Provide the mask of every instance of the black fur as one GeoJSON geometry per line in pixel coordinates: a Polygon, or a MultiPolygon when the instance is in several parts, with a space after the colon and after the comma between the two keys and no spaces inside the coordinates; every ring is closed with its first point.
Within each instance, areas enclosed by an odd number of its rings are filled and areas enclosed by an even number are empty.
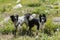
{"type": "Polygon", "coordinates": [[[25,17],[28,21],[30,16],[31,15],[33,14],[27,13],[26,15],[25,13],[25,17]]]}
{"type": "Polygon", "coordinates": [[[28,22],[29,29],[30,31],[33,26],[34,28],[34,25],[37,25],[37,30],[39,30],[39,25],[40,27],[39,22],[39,20],[35,18],[29,21],[28,22]]]}

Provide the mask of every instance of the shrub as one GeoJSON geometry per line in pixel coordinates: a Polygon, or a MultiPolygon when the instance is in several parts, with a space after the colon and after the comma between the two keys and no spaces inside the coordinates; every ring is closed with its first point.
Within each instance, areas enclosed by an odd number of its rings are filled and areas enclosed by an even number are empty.
{"type": "Polygon", "coordinates": [[[4,27],[2,28],[0,28],[0,32],[3,34],[7,34],[12,32],[14,30],[14,26],[12,24],[10,20],[9,22],[5,23],[4,22],[4,27]]]}
{"type": "Polygon", "coordinates": [[[57,25],[53,24],[51,20],[48,20],[46,23],[44,31],[44,33],[48,33],[46,34],[51,35],[57,30],[55,29],[59,28],[59,25],[57,25]]]}
{"type": "Polygon", "coordinates": [[[30,3],[32,4],[28,4],[27,6],[32,7],[37,7],[41,5],[40,3],[30,3]]]}

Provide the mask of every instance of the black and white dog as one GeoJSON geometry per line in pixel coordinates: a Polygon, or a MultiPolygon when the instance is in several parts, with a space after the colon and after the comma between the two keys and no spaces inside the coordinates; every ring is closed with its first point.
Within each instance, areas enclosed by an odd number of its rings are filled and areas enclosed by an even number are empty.
{"type": "Polygon", "coordinates": [[[27,21],[30,17],[30,20],[34,18],[35,18],[36,15],[34,14],[27,13],[29,14],[26,14],[20,17],[17,15],[11,15],[10,17],[13,23],[14,23],[15,29],[14,33],[16,36],[16,33],[17,29],[20,29],[23,23],[27,23],[25,24],[28,25],[28,21],[27,21]],[[18,28],[18,27],[19,27],[20,28],[18,28]]]}
{"type": "Polygon", "coordinates": [[[12,23],[13,21],[14,27],[15,25],[15,30],[13,32],[14,35],[16,35],[17,29],[18,24],[17,26],[18,18],[20,16],[16,15],[12,15],[10,16],[12,23]]]}
{"type": "MultiPolygon", "coordinates": [[[[40,23],[44,24],[46,21],[46,15],[44,14],[41,15],[40,13],[39,18],[31,18],[31,17],[30,15],[31,20],[27,19],[28,21],[29,30],[35,25],[37,25],[37,30],[39,30],[40,23]]],[[[27,16],[26,18],[28,18],[27,16]]]]}
{"type": "Polygon", "coordinates": [[[44,14],[40,14],[39,17],[40,24],[40,28],[42,31],[43,33],[45,26],[44,25],[46,24],[44,24],[46,21],[46,15],[44,14]]]}
{"type": "MultiPolygon", "coordinates": [[[[40,13],[38,20],[37,18],[32,18],[31,20],[27,19],[28,21],[29,31],[31,31],[31,28],[34,27],[35,24],[37,26],[37,30],[42,29],[44,28],[41,26],[40,27],[40,23],[43,24],[46,22],[46,15],[44,14],[41,15],[40,13]]],[[[27,17],[26,16],[26,18],[27,18],[27,17]]],[[[37,33],[38,35],[38,32],[37,33]]]]}

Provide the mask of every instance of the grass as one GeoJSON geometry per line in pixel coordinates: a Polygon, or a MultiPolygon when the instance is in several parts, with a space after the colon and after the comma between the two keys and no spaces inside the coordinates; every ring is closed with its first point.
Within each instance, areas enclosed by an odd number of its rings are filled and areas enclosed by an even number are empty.
{"type": "MultiPolygon", "coordinates": [[[[23,14],[28,12],[32,13],[34,12],[37,13],[37,14],[40,13],[41,14],[41,13],[45,13],[47,16],[46,28],[47,28],[47,31],[51,32],[53,35],[52,36],[49,36],[46,34],[39,32],[39,37],[38,38],[35,38],[35,36],[30,37],[32,36],[24,35],[24,36],[19,36],[17,35],[17,37],[15,38],[12,37],[10,34],[7,35],[4,35],[3,34],[0,37],[2,37],[1,40],[6,39],[6,40],[59,40],[60,39],[60,31],[57,32],[56,33],[53,32],[53,33],[51,31],[53,31],[55,27],[59,27],[60,28],[60,26],[57,25],[56,26],[51,23],[53,21],[51,21],[54,17],[60,17],[60,8],[59,5],[53,5],[53,3],[55,3],[55,2],[60,2],[60,0],[50,0],[47,2],[43,0],[21,0],[21,2],[20,3],[24,6],[21,8],[20,9],[16,9],[16,10],[11,10],[12,9],[12,7],[16,5],[16,0],[0,0],[0,22],[3,21],[5,17],[12,15],[12,14],[18,13],[19,14],[19,16],[22,16],[23,14]],[[55,7],[51,10],[51,8],[48,7],[46,7],[46,5],[52,4],[53,6],[55,7]],[[48,10],[49,11],[49,14],[48,13],[45,13],[45,10],[48,10]],[[58,11],[58,14],[56,12],[57,9],[59,9],[58,11]],[[8,36],[9,39],[7,39],[7,37],[4,37],[4,36],[8,36]],[[10,35],[12,38],[9,38],[10,35]],[[22,12],[23,10],[24,12],[22,12]],[[39,4],[39,5],[38,5],[39,4]],[[50,31],[49,31],[50,30],[50,31]],[[9,35],[9,36],[8,35],[9,35]],[[3,36],[3,37],[2,36],[3,36]]],[[[14,30],[14,26],[13,23],[11,22],[11,20],[8,21],[7,23],[3,23],[3,27],[0,27],[0,33],[11,33],[13,29],[14,30]]],[[[35,27],[31,29],[35,31],[36,29],[35,27]]],[[[24,29],[26,29],[26,26],[25,25],[23,25],[24,29]]]]}

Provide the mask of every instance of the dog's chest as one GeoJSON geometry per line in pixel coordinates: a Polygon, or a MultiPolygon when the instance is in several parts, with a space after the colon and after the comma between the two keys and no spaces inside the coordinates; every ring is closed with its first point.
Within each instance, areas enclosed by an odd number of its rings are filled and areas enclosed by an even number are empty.
{"type": "Polygon", "coordinates": [[[19,23],[23,23],[24,22],[24,18],[20,17],[19,19],[18,17],[18,21],[19,23]]]}

